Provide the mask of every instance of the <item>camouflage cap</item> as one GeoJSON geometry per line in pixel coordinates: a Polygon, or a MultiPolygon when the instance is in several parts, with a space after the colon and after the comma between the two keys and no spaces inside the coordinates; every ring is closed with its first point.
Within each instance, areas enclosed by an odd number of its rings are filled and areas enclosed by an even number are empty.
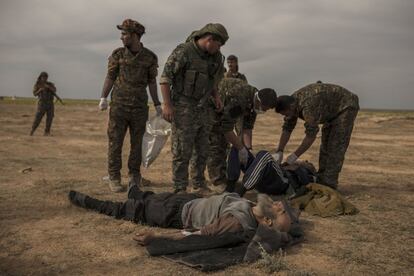
{"type": "Polygon", "coordinates": [[[210,23],[206,25],[203,28],[198,31],[197,36],[200,37],[204,35],[205,34],[211,34],[216,35],[221,38],[222,45],[224,45],[229,38],[226,28],[221,24],[219,23],[210,23]]]}
{"type": "Polygon", "coordinates": [[[143,25],[136,21],[131,19],[125,19],[122,23],[121,25],[117,25],[117,27],[119,30],[123,30],[129,32],[138,33],[136,34],[143,35],[145,32],[145,28],[143,25]]]}

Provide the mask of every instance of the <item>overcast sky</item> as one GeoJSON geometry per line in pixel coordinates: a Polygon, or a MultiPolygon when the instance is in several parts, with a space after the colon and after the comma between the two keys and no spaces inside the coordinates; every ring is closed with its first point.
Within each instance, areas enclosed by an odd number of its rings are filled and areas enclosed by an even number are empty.
{"type": "Polygon", "coordinates": [[[120,32],[115,27],[126,18],[132,18],[145,25],[147,32],[141,41],[158,55],[161,74],[166,59],[177,44],[183,42],[190,33],[209,22],[220,22],[226,26],[230,39],[222,49],[224,55],[234,54],[239,57],[240,71],[246,74],[249,82],[259,88],[272,87],[280,94],[290,94],[301,87],[317,80],[339,84],[359,95],[362,108],[414,109],[414,0],[349,0],[345,1],[323,0],[258,0],[254,1],[240,0],[201,1],[189,0],[160,1],[152,0],[145,1],[73,0],[69,1],[51,0],[0,0],[0,95],[30,96],[35,79],[41,71],[46,70],[58,89],[58,93],[64,98],[99,98],[106,71],[107,58],[114,48],[121,47],[120,32]]]}

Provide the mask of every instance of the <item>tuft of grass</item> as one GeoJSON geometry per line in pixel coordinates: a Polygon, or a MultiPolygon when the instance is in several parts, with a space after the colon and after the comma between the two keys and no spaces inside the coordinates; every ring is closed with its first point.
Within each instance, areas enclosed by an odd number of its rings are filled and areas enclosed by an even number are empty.
{"type": "Polygon", "coordinates": [[[286,270],[289,270],[289,265],[286,260],[286,253],[281,249],[275,254],[270,254],[265,251],[261,244],[260,243],[261,254],[262,258],[257,262],[257,266],[264,271],[269,274],[286,270]]]}
{"type": "Polygon", "coordinates": [[[277,253],[273,254],[268,254],[259,242],[259,244],[261,251],[261,259],[257,261],[256,266],[260,269],[262,269],[265,273],[270,274],[285,271],[288,276],[313,276],[317,274],[315,272],[298,269],[298,268],[289,264],[286,260],[286,254],[281,248],[277,253]]]}

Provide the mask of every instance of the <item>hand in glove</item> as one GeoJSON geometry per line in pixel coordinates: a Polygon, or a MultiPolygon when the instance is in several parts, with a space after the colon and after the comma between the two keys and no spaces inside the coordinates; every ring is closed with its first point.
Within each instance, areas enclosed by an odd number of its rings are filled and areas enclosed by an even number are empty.
{"type": "Polygon", "coordinates": [[[108,107],[108,103],[106,98],[101,98],[100,101],[99,105],[99,109],[102,111],[107,109],[108,107]]]}
{"type": "Polygon", "coordinates": [[[248,159],[248,151],[244,146],[240,151],[239,149],[238,156],[239,160],[242,165],[246,166],[248,159]]]}
{"type": "Polygon", "coordinates": [[[155,105],[156,114],[157,116],[161,116],[162,114],[162,109],[161,105],[157,105],[156,107],[155,105]]]}
{"type": "Polygon", "coordinates": [[[283,159],[283,152],[281,151],[277,151],[276,153],[272,154],[273,159],[275,160],[277,164],[281,164],[281,163],[283,159]]]}
{"type": "Polygon", "coordinates": [[[294,153],[290,154],[286,159],[286,163],[289,163],[287,164],[292,165],[298,158],[298,156],[294,153]]]}

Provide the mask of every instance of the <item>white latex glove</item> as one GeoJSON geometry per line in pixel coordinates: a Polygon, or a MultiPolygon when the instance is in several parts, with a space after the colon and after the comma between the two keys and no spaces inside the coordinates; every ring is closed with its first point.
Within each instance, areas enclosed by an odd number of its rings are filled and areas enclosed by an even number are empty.
{"type": "Polygon", "coordinates": [[[286,159],[286,162],[290,165],[292,165],[298,158],[295,153],[290,154],[286,159]]]}
{"type": "Polygon", "coordinates": [[[248,159],[248,151],[244,146],[240,151],[239,149],[238,155],[240,163],[244,165],[244,167],[247,163],[248,159]]]}
{"type": "Polygon", "coordinates": [[[283,158],[283,152],[281,151],[279,151],[273,154],[272,155],[273,159],[277,162],[276,163],[280,164],[282,162],[283,158]]]}
{"type": "Polygon", "coordinates": [[[102,111],[107,109],[108,107],[108,103],[106,98],[101,98],[100,101],[99,105],[99,109],[102,111]]]}
{"type": "Polygon", "coordinates": [[[161,116],[162,114],[162,109],[161,105],[157,105],[156,107],[155,105],[156,114],[157,116],[161,116]]]}

